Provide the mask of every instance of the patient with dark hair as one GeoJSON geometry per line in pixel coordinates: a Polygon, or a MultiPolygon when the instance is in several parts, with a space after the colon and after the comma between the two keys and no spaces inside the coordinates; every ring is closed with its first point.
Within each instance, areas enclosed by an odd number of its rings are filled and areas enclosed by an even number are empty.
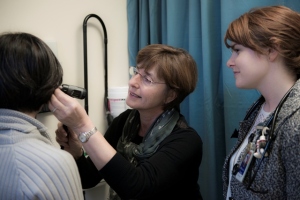
{"type": "Polygon", "coordinates": [[[46,127],[40,122],[36,118],[43,105],[49,101],[55,89],[59,87],[62,82],[63,71],[59,62],[51,50],[42,40],[28,33],[5,33],[0,35],[0,160],[0,199],[83,199],[83,196],[79,173],[73,157],[68,152],[60,150],[51,139],[46,127]]]}

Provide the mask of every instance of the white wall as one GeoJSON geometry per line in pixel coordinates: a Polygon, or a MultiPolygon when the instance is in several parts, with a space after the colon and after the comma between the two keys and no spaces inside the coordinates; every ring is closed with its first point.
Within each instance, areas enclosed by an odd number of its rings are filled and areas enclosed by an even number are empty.
{"type": "MultiPolygon", "coordinates": [[[[127,23],[126,0],[83,0],[85,1],[76,0],[0,0],[0,32],[15,31],[27,32],[35,35],[52,45],[56,46],[54,50],[64,69],[64,79],[62,83],[84,87],[83,38],[83,30],[82,25],[85,17],[92,13],[98,15],[104,22],[107,30],[108,40],[108,87],[128,86],[128,67],[129,63],[128,59],[127,42],[127,23]]],[[[107,127],[107,123],[105,118],[104,101],[104,55],[103,32],[102,26],[96,18],[90,18],[88,21],[87,33],[88,43],[88,68],[89,74],[88,78],[89,106],[89,114],[97,128],[104,134],[107,127]]],[[[46,125],[54,139],[54,132],[56,128],[57,121],[50,112],[43,114],[39,114],[38,119],[46,125]]],[[[83,105],[85,101],[79,100],[83,105]]]]}

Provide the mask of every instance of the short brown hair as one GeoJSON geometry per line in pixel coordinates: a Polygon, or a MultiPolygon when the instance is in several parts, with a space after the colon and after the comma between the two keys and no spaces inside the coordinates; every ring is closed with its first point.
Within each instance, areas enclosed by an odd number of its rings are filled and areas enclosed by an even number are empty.
{"type": "Polygon", "coordinates": [[[266,54],[265,50],[269,48],[274,49],[283,57],[286,66],[288,66],[292,71],[296,73],[299,79],[300,69],[300,14],[284,6],[269,6],[267,7],[255,8],[244,14],[230,24],[226,32],[224,39],[225,45],[229,48],[233,47],[228,42],[231,41],[249,48],[261,54],[266,54]]]}
{"type": "Polygon", "coordinates": [[[161,44],[153,44],[145,47],[139,51],[136,60],[137,64],[137,68],[142,68],[146,71],[154,67],[157,69],[157,74],[160,79],[164,80],[167,86],[172,89],[176,92],[177,96],[173,101],[165,105],[164,108],[166,110],[174,107],[179,108],[179,104],[195,89],[198,77],[197,72],[197,67],[196,63],[192,57],[187,51],[183,49],[161,44]]]}

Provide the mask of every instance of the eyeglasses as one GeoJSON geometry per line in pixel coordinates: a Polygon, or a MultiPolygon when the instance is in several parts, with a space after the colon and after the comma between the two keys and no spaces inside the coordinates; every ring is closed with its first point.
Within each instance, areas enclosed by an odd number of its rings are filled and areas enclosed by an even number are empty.
{"type": "Polygon", "coordinates": [[[150,77],[146,75],[141,75],[143,74],[139,73],[138,69],[135,67],[130,67],[129,71],[130,75],[135,76],[139,74],[141,77],[142,83],[146,86],[150,86],[156,84],[165,84],[167,83],[157,82],[156,82],[152,80],[151,79],[150,77]]]}

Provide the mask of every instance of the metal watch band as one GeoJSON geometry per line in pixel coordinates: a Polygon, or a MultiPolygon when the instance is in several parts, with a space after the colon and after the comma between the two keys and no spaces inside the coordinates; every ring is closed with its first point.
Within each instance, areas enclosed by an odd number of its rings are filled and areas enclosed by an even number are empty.
{"type": "Polygon", "coordinates": [[[80,141],[83,142],[83,143],[88,141],[88,140],[91,136],[92,135],[97,132],[97,128],[95,126],[92,130],[78,134],[80,135],[78,136],[80,141]]]}

